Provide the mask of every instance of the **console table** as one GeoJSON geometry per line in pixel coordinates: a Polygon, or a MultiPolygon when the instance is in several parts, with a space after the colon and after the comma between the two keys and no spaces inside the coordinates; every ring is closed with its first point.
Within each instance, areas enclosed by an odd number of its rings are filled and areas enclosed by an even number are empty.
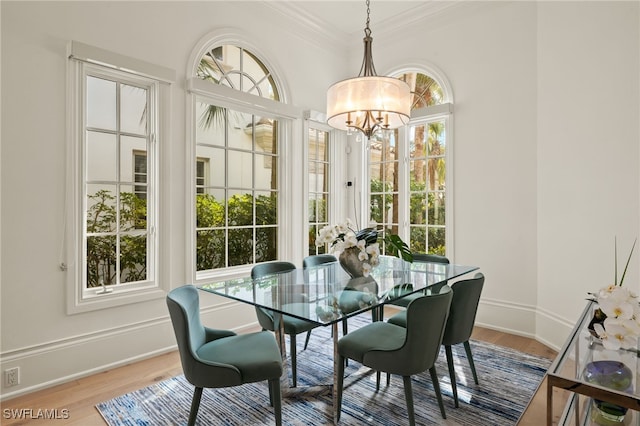
{"type": "Polygon", "coordinates": [[[638,350],[622,350],[614,351],[604,349],[600,342],[589,333],[588,326],[597,307],[595,302],[589,301],[576,325],[563,347],[549,369],[547,375],[547,425],[552,425],[553,401],[553,388],[557,387],[571,392],[559,422],[560,425],[568,424],[583,425],[599,424],[610,425],[616,424],[625,425],[640,425],[640,361],[638,350]],[[585,368],[590,362],[604,360],[621,361],[632,371],[632,387],[624,391],[615,390],[587,381],[584,374],[585,368]],[[620,423],[604,420],[595,405],[594,400],[603,401],[629,409],[620,423]],[[596,416],[598,422],[593,421],[596,416]]]}

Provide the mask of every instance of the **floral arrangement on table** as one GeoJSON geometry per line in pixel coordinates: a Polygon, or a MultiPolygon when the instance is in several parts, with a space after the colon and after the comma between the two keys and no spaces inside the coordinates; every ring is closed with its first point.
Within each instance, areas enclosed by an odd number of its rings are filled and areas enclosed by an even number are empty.
{"type": "Polygon", "coordinates": [[[601,289],[596,293],[587,293],[591,296],[590,300],[597,302],[598,306],[589,325],[590,330],[593,335],[601,340],[604,347],[611,350],[625,349],[637,346],[637,340],[640,335],[640,304],[638,300],[638,296],[622,285],[637,241],[636,239],[633,244],[619,283],[617,275],[617,242],[615,249],[615,269],[614,284],[608,286],[601,289]]]}
{"type": "MultiPolygon", "coordinates": [[[[373,268],[379,264],[380,249],[378,239],[377,223],[372,221],[367,228],[356,231],[352,220],[348,219],[343,223],[336,225],[328,225],[319,230],[316,240],[316,246],[322,246],[329,243],[331,253],[340,253],[339,261],[351,275],[362,273],[362,276],[368,276],[373,268]],[[358,267],[361,271],[353,271],[347,265],[347,256],[357,257],[360,263],[358,267]]],[[[384,237],[389,253],[409,262],[413,262],[413,256],[406,243],[397,235],[385,232],[384,237]]]]}

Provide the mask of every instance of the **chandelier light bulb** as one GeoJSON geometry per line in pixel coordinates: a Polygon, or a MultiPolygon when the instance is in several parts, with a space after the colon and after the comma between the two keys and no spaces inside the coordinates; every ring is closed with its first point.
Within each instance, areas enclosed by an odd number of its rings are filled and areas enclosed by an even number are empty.
{"type": "Polygon", "coordinates": [[[327,90],[327,123],[334,128],[347,131],[351,129],[360,131],[369,139],[377,130],[388,130],[400,127],[408,123],[410,117],[411,95],[409,87],[405,82],[395,78],[376,75],[372,57],[372,39],[369,27],[369,0],[367,0],[367,18],[364,41],[364,57],[360,73],[357,77],[337,82],[327,90]]]}

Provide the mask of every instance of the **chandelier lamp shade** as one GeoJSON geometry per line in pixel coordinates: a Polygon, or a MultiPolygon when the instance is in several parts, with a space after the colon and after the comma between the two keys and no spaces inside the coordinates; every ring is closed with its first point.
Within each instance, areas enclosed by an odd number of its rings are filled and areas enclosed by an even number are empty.
{"type": "Polygon", "coordinates": [[[409,86],[403,81],[396,78],[381,76],[377,76],[373,62],[372,53],[372,42],[371,31],[369,27],[369,0],[367,0],[367,18],[364,41],[364,57],[361,69],[358,77],[342,80],[332,85],[327,92],[327,121],[330,126],[340,130],[358,130],[365,134],[368,139],[378,130],[387,130],[397,128],[408,123],[410,115],[411,95],[409,86]]]}

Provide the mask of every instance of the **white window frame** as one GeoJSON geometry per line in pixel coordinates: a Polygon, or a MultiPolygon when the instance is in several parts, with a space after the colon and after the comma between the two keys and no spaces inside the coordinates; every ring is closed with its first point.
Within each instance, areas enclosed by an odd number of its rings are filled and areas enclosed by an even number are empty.
{"type": "Polygon", "coordinates": [[[293,241],[288,237],[290,232],[295,234],[295,229],[302,229],[301,219],[292,212],[294,194],[302,194],[302,188],[298,191],[296,187],[301,184],[300,179],[296,182],[290,177],[294,175],[294,167],[298,165],[292,158],[301,158],[302,149],[292,142],[295,134],[302,134],[303,109],[294,106],[238,91],[222,85],[215,85],[201,79],[194,77],[187,80],[187,103],[188,137],[190,149],[188,160],[189,164],[189,177],[186,190],[189,195],[187,205],[188,228],[187,233],[187,264],[190,271],[190,281],[197,285],[216,279],[223,279],[246,276],[253,265],[243,265],[204,271],[196,271],[196,252],[195,171],[196,145],[196,103],[199,99],[221,107],[278,120],[279,124],[278,155],[280,162],[278,173],[279,188],[278,207],[278,256],[283,259],[298,259],[303,249],[302,241],[293,241]],[[284,223],[288,224],[286,228],[286,236],[281,227],[284,223]]]}
{"type": "MultiPolygon", "coordinates": [[[[398,190],[399,202],[398,211],[398,234],[408,245],[410,235],[409,212],[409,192],[408,188],[409,178],[409,168],[408,127],[439,120],[444,120],[446,129],[445,138],[446,189],[445,194],[445,233],[446,255],[453,262],[454,248],[453,201],[454,197],[453,192],[453,150],[452,146],[453,136],[453,103],[447,103],[431,106],[412,111],[409,123],[405,126],[398,129],[398,190]]],[[[362,144],[362,154],[365,161],[365,166],[367,181],[362,202],[368,213],[370,210],[370,168],[369,163],[370,159],[366,144],[362,144]]],[[[370,219],[363,217],[360,219],[366,222],[370,219]]]]}
{"type": "Polygon", "coordinates": [[[68,93],[67,104],[67,129],[68,133],[66,203],[67,207],[65,240],[66,246],[66,260],[60,264],[60,268],[67,271],[67,314],[73,314],[108,308],[165,297],[169,289],[169,262],[161,261],[169,258],[168,246],[162,244],[168,234],[168,217],[160,214],[168,208],[168,187],[159,174],[160,168],[168,168],[168,155],[162,155],[163,147],[167,145],[166,139],[170,133],[170,89],[176,75],[173,70],[74,41],[68,45],[67,80],[68,93]],[[109,77],[119,82],[146,86],[149,94],[148,118],[152,140],[148,145],[149,166],[147,172],[148,185],[147,200],[147,221],[150,234],[147,258],[147,280],[134,283],[108,287],[106,292],[101,288],[86,288],[85,256],[86,196],[84,190],[86,178],[85,167],[85,156],[86,80],[88,75],[109,77]]]}
{"type": "Polygon", "coordinates": [[[334,224],[345,220],[338,217],[343,208],[342,199],[336,196],[340,191],[340,185],[343,181],[346,188],[345,178],[343,171],[343,162],[338,153],[338,146],[344,147],[346,143],[346,133],[338,131],[326,124],[326,114],[315,111],[306,111],[303,127],[304,152],[303,150],[304,164],[303,177],[302,181],[304,190],[304,205],[303,216],[305,219],[305,229],[303,245],[305,254],[309,255],[308,251],[309,243],[309,229],[311,225],[308,220],[309,214],[308,204],[309,202],[309,132],[310,128],[328,132],[328,147],[327,151],[329,167],[328,174],[328,202],[327,219],[329,224],[334,224]]]}
{"type": "MultiPolygon", "coordinates": [[[[446,129],[445,134],[445,146],[446,188],[444,192],[445,196],[445,243],[446,255],[453,263],[454,253],[454,227],[453,223],[454,217],[454,186],[453,182],[454,178],[454,172],[453,149],[452,145],[453,139],[453,104],[449,103],[444,103],[437,105],[427,107],[412,111],[411,118],[405,129],[414,126],[442,120],[446,129]]],[[[408,137],[407,132],[403,129],[403,137],[407,140],[403,145],[407,151],[403,153],[405,174],[402,179],[406,195],[409,191],[406,187],[409,181],[409,166],[408,137]]],[[[403,214],[404,225],[403,225],[407,240],[408,241],[410,229],[408,203],[403,203],[401,210],[403,214]]]]}

